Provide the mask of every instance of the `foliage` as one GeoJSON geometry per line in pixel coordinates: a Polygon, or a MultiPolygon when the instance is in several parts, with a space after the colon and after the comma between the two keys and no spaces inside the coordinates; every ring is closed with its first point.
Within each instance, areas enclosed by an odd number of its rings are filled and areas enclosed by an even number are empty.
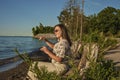
{"type": "Polygon", "coordinates": [[[107,37],[101,32],[100,34],[99,31],[95,30],[97,31],[91,31],[87,34],[84,34],[82,42],[83,41],[86,43],[94,43],[92,42],[97,43],[101,46],[100,47],[104,48],[108,47],[113,44],[114,45],[118,42],[113,38],[115,37],[107,37]],[[104,44],[101,44],[102,43],[104,44]]]}
{"type": "Polygon", "coordinates": [[[73,55],[69,56],[67,56],[68,61],[67,64],[69,65],[70,71],[70,72],[68,76],[64,77],[64,80],[81,80],[81,76],[79,75],[78,64],[79,63],[75,62],[75,59],[73,55]]]}
{"type": "Polygon", "coordinates": [[[46,67],[43,66],[43,67],[38,68],[37,64],[38,66],[38,63],[36,63],[35,66],[34,65],[31,71],[35,73],[36,74],[36,78],[40,80],[61,80],[61,77],[55,74],[57,73],[54,72],[48,72],[46,68],[46,67]]]}
{"type": "Polygon", "coordinates": [[[34,36],[40,33],[53,33],[53,27],[49,26],[43,26],[41,22],[39,25],[39,26],[34,27],[32,28],[32,32],[34,36]]]}
{"type": "Polygon", "coordinates": [[[98,56],[97,60],[98,61],[94,62],[90,60],[88,61],[90,61],[90,65],[88,69],[86,69],[85,74],[86,80],[113,80],[111,79],[117,80],[116,76],[117,77],[120,76],[116,73],[120,73],[119,72],[115,70],[114,65],[112,61],[103,59],[103,57],[106,51],[109,50],[109,49],[114,47],[117,43],[117,41],[113,38],[104,36],[104,35],[103,33],[99,33],[99,31],[91,32],[93,31],[89,32],[89,36],[88,34],[84,34],[83,40],[81,40],[85,42],[83,43],[97,43],[99,47],[98,56]]]}
{"type": "Polygon", "coordinates": [[[86,20],[87,20],[86,27],[88,29],[87,31],[88,33],[88,30],[93,30],[92,31],[98,30],[99,32],[103,32],[105,35],[110,36],[112,35],[110,34],[114,35],[118,34],[118,33],[120,29],[120,22],[119,24],[120,20],[120,9],[116,9],[112,7],[109,7],[105,8],[96,15],[97,14],[89,16],[88,16],[86,20]]]}
{"type": "MultiPolygon", "coordinates": [[[[100,33],[102,32],[107,36],[115,35],[119,34],[120,26],[120,14],[119,16],[120,12],[120,9],[116,9],[112,7],[106,7],[97,14],[94,14],[87,17],[84,14],[83,17],[83,31],[82,29],[83,33],[89,34],[88,33],[91,31],[96,31],[96,30],[100,32],[100,33]]],[[[75,37],[76,38],[80,36],[81,19],[81,15],[82,15],[81,11],[79,7],[80,6],[78,2],[78,0],[69,0],[68,3],[67,3],[65,8],[63,9],[58,17],[59,22],[65,24],[67,27],[71,36],[71,37],[75,37]]]]}
{"type": "Polygon", "coordinates": [[[20,58],[24,60],[24,62],[28,63],[26,64],[31,66],[33,62],[30,58],[29,56],[28,58],[28,54],[25,52],[21,54],[21,52],[20,54],[17,48],[15,48],[14,51],[15,51],[17,55],[19,55],[20,58]]]}
{"type": "Polygon", "coordinates": [[[102,60],[104,61],[96,62],[92,62],[91,61],[90,66],[86,71],[85,75],[87,80],[110,80],[114,78],[114,80],[117,74],[118,76],[117,72],[116,72],[112,61],[108,60],[102,60]]]}
{"type": "Polygon", "coordinates": [[[117,40],[114,39],[114,37],[107,37],[101,32],[100,34],[99,31],[96,30],[97,31],[93,32],[92,31],[88,33],[90,34],[84,34],[82,42],[83,40],[85,44],[86,43],[97,43],[99,46],[99,55],[103,54],[104,52],[112,47],[113,47],[118,43],[117,40]]]}
{"type": "Polygon", "coordinates": [[[118,15],[120,14],[120,13],[117,12],[120,11],[116,9],[111,7],[106,7],[108,8],[103,9],[98,15],[99,22],[97,23],[100,24],[99,27],[99,29],[102,28],[103,32],[107,33],[109,31],[113,34],[117,34],[117,33],[120,28],[120,22],[119,24],[120,20],[118,15]],[[104,24],[104,25],[101,24],[105,23],[104,24]]]}
{"type": "Polygon", "coordinates": [[[81,31],[80,32],[81,28],[80,25],[81,27],[81,21],[82,17],[81,17],[82,15],[84,19],[86,17],[82,14],[82,10],[80,8],[79,0],[68,0],[68,2],[66,4],[65,8],[63,9],[58,17],[59,22],[66,25],[68,30],[71,37],[78,37],[79,36],[81,31]]]}
{"type": "Polygon", "coordinates": [[[76,68],[78,67],[72,67],[71,71],[72,71],[71,75],[70,73],[69,76],[66,77],[65,80],[81,80],[81,75],[80,77],[79,70],[76,68]]]}

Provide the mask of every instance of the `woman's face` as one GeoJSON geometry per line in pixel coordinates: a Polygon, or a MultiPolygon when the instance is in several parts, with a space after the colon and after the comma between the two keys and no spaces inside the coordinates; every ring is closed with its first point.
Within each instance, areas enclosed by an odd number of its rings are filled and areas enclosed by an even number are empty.
{"type": "Polygon", "coordinates": [[[56,26],[54,30],[54,32],[55,36],[59,39],[62,38],[62,32],[60,27],[58,26],[56,26]]]}

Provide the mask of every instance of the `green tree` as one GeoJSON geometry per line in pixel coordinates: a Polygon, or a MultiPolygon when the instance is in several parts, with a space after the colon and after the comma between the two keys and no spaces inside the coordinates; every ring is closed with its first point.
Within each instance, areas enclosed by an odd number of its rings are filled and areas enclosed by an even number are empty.
{"type": "Polygon", "coordinates": [[[80,7],[79,0],[69,0],[66,5],[64,9],[61,11],[60,16],[58,16],[58,18],[59,22],[65,24],[66,25],[68,30],[69,30],[69,32],[72,37],[75,36],[77,37],[79,33],[80,35],[80,19],[81,21],[80,17],[81,19],[80,13],[81,15],[80,11],[80,7]]]}
{"type": "Polygon", "coordinates": [[[117,34],[117,33],[120,28],[120,22],[119,24],[120,20],[120,15],[119,17],[120,13],[117,13],[120,11],[112,7],[108,7],[104,9],[99,13],[98,14],[97,19],[98,17],[98,26],[99,24],[98,28],[99,30],[105,33],[108,33],[109,32],[113,34],[117,34]]]}
{"type": "Polygon", "coordinates": [[[36,34],[39,34],[40,32],[39,28],[40,27],[36,26],[36,34]]]}
{"type": "Polygon", "coordinates": [[[84,33],[89,33],[91,31],[95,31],[97,28],[97,15],[95,14],[93,15],[88,16],[90,17],[86,17],[86,22],[84,26],[85,26],[84,29],[84,33]]]}
{"type": "Polygon", "coordinates": [[[36,35],[36,31],[34,27],[33,26],[32,31],[33,35],[35,36],[36,35]]]}
{"type": "Polygon", "coordinates": [[[43,27],[44,27],[41,22],[39,25],[39,32],[42,33],[43,33],[43,27]]]}
{"type": "Polygon", "coordinates": [[[53,33],[54,28],[51,26],[45,26],[41,23],[40,22],[39,26],[34,27],[32,28],[32,32],[34,36],[41,33],[53,33]]]}
{"type": "Polygon", "coordinates": [[[118,34],[118,33],[120,29],[120,10],[118,9],[116,9],[112,7],[109,7],[105,8],[97,14],[91,15],[86,18],[87,23],[86,21],[85,26],[85,31],[86,33],[97,30],[100,32],[102,32],[107,35],[111,35],[110,34],[114,35],[118,34]]]}

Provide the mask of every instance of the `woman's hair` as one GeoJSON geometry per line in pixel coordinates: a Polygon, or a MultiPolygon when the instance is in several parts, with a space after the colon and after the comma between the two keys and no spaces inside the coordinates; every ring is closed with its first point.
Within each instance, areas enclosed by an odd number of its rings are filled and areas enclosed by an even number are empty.
{"type": "Polygon", "coordinates": [[[62,31],[62,37],[67,40],[70,46],[72,45],[72,43],[68,34],[67,27],[66,29],[65,25],[61,24],[56,24],[58,25],[55,25],[54,29],[56,26],[60,27],[60,28],[62,31]]]}

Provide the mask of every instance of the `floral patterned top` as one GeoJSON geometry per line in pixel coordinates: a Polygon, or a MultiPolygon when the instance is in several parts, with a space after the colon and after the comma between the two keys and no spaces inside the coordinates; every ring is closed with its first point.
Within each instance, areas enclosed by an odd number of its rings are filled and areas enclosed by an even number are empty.
{"type": "MultiPolygon", "coordinates": [[[[70,54],[70,47],[68,41],[65,39],[60,40],[58,43],[55,44],[53,49],[53,53],[55,53],[55,55],[61,57],[61,58],[65,58],[66,55],[70,54]]],[[[60,63],[58,62],[53,59],[52,58],[52,63],[60,63]]]]}

